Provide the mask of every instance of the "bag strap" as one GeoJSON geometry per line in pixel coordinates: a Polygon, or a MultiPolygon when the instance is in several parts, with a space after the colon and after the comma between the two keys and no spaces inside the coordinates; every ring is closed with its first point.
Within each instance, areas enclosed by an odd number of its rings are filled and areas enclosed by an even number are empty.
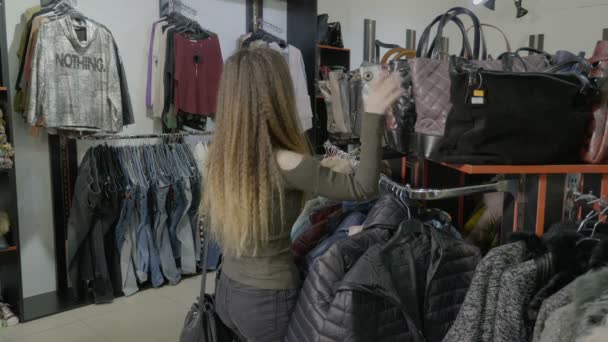
{"type": "MultiPolygon", "coordinates": [[[[487,51],[486,46],[481,44],[481,28],[479,19],[471,10],[461,7],[454,7],[447,12],[440,22],[435,40],[435,48],[434,55],[436,56],[441,49],[443,33],[443,29],[452,16],[466,15],[470,17],[473,22],[474,29],[473,56],[466,56],[476,60],[483,59],[487,59],[487,51]],[[481,56],[480,53],[480,48],[481,50],[481,56]]],[[[463,31],[463,40],[469,40],[464,29],[463,31]]]]}
{"type": "Polygon", "coordinates": [[[552,59],[552,55],[544,51],[533,48],[527,47],[523,47],[516,50],[515,53],[519,54],[521,52],[530,52],[536,54],[540,54],[544,56],[549,61],[553,60],[552,59]]]}
{"type": "Polygon", "coordinates": [[[396,55],[392,60],[395,61],[397,61],[404,57],[407,57],[408,59],[415,58],[415,51],[411,50],[405,50],[396,55]]]}
{"type": "MultiPolygon", "coordinates": [[[[421,37],[418,48],[416,52],[416,57],[428,57],[430,58],[435,47],[435,39],[430,47],[430,51],[427,47],[429,40],[430,36],[430,32],[433,26],[440,22],[445,15],[441,15],[436,17],[433,21],[424,31],[421,37]]],[[[472,55],[472,51],[468,39],[463,39],[462,49],[459,56],[464,58],[465,54],[472,55]]],[[[458,26],[464,37],[464,25],[460,19],[454,16],[451,16],[450,19],[452,21],[458,26]]]]}
{"type": "MultiPolygon", "coordinates": [[[[505,41],[506,47],[506,52],[512,52],[512,47],[508,38],[505,32],[496,26],[490,24],[482,23],[480,24],[481,28],[481,34],[482,44],[487,47],[487,43],[484,27],[494,28],[496,30],[501,34],[505,41]]],[[[466,31],[467,35],[472,28],[474,28],[474,26],[469,26],[466,31]]]]}
{"type": "Polygon", "coordinates": [[[202,315],[204,310],[204,303],[206,292],[207,268],[208,255],[209,243],[209,234],[204,234],[204,239],[202,245],[202,251],[203,253],[201,261],[203,272],[201,283],[201,287],[200,292],[198,304],[199,315],[203,316],[202,315]]]}
{"type": "Polygon", "coordinates": [[[512,58],[514,58],[520,61],[524,68],[524,71],[527,72],[528,70],[528,65],[522,57],[518,54],[514,52],[505,52],[498,56],[497,60],[502,60],[503,62],[503,70],[508,71],[512,71],[512,65],[513,67],[512,58]]]}
{"type": "Polygon", "coordinates": [[[591,69],[591,64],[583,57],[575,57],[556,65],[554,65],[544,70],[544,72],[550,73],[554,73],[559,71],[565,68],[577,65],[582,65],[582,74],[588,75],[591,69]]]}
{"type": "MultiPolygon", "coordinates": [[[[430,32],[435,25],[440,22],[444,16],[443,14],[438,16],[426,27],[421,36],[416,53],[416,57],[420,58],[421,57],[426,57],[428,54],[428,45],[430,36],[430,32]]],[[[457,18],[451,18],[455,23],[464,30],[464,26],[461,20],[457,18]]],[[[463,45],[460,54],[461,58],[465,56],[465,49],[468,47],[464,46],[468,43],[463,40],[463,45]]],[[[468,49],[469,49],[467,53],[471,53],[470,45],[469,43],[468,49]]],[[[434,40],[431,46],[431,51],[434,47],[434,40]]]]}
{"type": "Polygon", "coordinates": [[[380,64],[386,64],[392,59],[398,59],[404,56],[411,58],[415,57],[415,51],[399,47],[400,48],[394,48],[388,51],[382,58],[380,64]],[[390,58],[394,56],[396,57],[394,58],[390,58]]]}
{"type": "MultiPolygon", "coordinates": [[[[387,53],[387,54],[396,49],[402,49],[402,47],[396,44],[385,43],[379,40],[376,40],[375,42],[376,56],[380,57],[380,48],[385,48],[390,50],[387,53]]],[[[386,57],[386,54],[383,56],[386,57]]],[[[383,64],[385,63],[380,63],[383,64]]]]}

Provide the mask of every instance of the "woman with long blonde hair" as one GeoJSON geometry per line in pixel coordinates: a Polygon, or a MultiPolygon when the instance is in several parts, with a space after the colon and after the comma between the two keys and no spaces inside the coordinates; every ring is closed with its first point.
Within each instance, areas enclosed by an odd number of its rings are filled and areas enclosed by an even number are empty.
{"type": "Polygon", "coordinates": [[[223,249],[224,257],[221,274],[216,291],[217,311],[222,321],[244,341],[280,342],[285,336],[290,315],[296,301],[300,283],[299,274],[290,251],[290,230],[301,211],[306,196],[322,196],[337,200],[361,200],[376,196],[379,174],[384,113],[403,93],[400,78],[384,76],[372,88],[362,126],[362,152],[357,172],[353,175],[338,174],[324,167],[312,157],[306,138],[300,131],[296,110],[294,88],[288,67],[283,56],[273,49],[243,49],[228,59],[221,80],[216,118],[216,136],[209,156],[202,211],[208,214],[212,234],[223,249]]]}

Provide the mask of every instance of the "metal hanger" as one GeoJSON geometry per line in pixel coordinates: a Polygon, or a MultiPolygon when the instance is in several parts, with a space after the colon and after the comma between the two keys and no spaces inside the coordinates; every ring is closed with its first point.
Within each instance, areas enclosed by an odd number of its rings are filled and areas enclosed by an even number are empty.
{"type": "MultiPolygon", "coordinates": [[[[582,239],[578,241],[576,245],[585,249],[591,250],[592,249],[601,241],[595,237],[596,232],[599,225],[603,223],[602,220],[598,220],[594,225],[593,229],[590,236],[582,239]]],[[[608,212],[608,207],[604,209],[596,216],[601,216],[608,212]]]]}
{"type": "Polygon", "coordinates": [[[593,210],[591,210],[583,220],[579,226],[577,230],[577,232],[581,232],[584,227],[585,227],[587,223],[596,217],[600,215],[599,214],[597,211],[593,210]]]}

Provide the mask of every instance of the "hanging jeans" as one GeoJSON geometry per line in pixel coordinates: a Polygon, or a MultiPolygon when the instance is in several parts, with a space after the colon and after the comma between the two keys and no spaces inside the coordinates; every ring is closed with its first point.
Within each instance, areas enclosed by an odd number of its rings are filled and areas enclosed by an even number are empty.
{"type": "Polygon", "coordinates": [[[181,255],[179,242],[177,236],[177,227],[186,210],[183,196],[181,194],[181,188],[179,184],[182,180],[176,180],[172,185],[168,197],[167,204],[167,211],[169,216],[168,223],[170,240],[174,259],[179,259],[181,255]]]}
{"type": "Polygon", "coordinates": [[[141,187],[136,191],[135,202],[135,213],[138,217],[138,224],[135,232],[136,240],[136,271],[137,277],[140,283],[145,283],[148,279],[148,275],[150,259],[150,252],[145,226],[147,221],[146,218],[148,214],[147,199],[147,190],[141,187]]]}
{"type": "MultiPolygon", "coordinates": [[[[74,194],[67,230],[67,263],[70,283],[75,295],[79,297],[87,292],[86,285],[95,278],[95,273],[101,278],[109,279],[109,274],[102,274],[103,268],[96,267],[96,262],[101,262],[101,256],[94,256],[91,241],[92,230],[98,217],[97,212],[102,195],[99,189],[98,179],[96,164],[93,151],[89,149],[80,164],[74,190],[74,194]]],[[[105,295],[105,291],[100,295],[105,295]]]]}
{"type": "Polygon", "coordinates": [[[122,288],[125,296],[130,296],[138,292],[139,290],[137,283],[134,258],[135,232],[137,228],[137,214],[136,216],[134,193],[127,192],[128,196],[124,199],[123,212],[121,215],[123,220],[121,226],[117,228],[117,244],[120,250],[120,254],[121,276],[123,284],[122,288]]]}
{"type": "MultiPolygon", "coordinates": [[[[201,187],[200,178],[196,177],[192,177],[190,181],[192,196],[192,202],[189,209],[188,214],[190,219],[193,238],[194,244],[194,248],[195,260],[198,264],[201,260],[201,252],[202,248],[200,232],[199,225],[199,208],[201,201],[201,187]]],[[[200,268],[203,268],[202,264],[200,268]]]]}
{"type": "Polygon", "coordinates": [[[181,263],[182,274],[196,274],[196,260],[194,243],[192,226],[190,217],[188,213],[192,202],[192,193],[189,179],[182,179],[177,182],[177,186],[179,189],[179,193],[182,198],[183,208],[182,214],[178,217],[177,224],[175,229],[177,238],[179,242],[179,255],[181,263]]]}
{"type": "Polygon", "coordinates": [[[151,282],[154,287],[160,287],[164,282],[164,278],[161,271],[160,262],[160,258],[154,242],[151,224],[151,217],[148,210],[149,206],[148,189],[140,188],[136,200],[137,211],[139,219],[139,223],[137,231],[137,261],[136,265],[137,269],[137,275],[140,282],[144,282],[148,280],[148,273],[151,273],[151,282]]]}
{"type": "Polygon", "coordinates": [[[176,265],[175,259],[173,254],[172,245],[169,232],[169,217],[167,209],[167,199],[170,189],[170,185],[165,184],[160,180],[152,186],[154,195],[154,217],[153,230],[154,240],[159,254],[162,272],[171,285],[176,285],[181,279],[181,275],[176,265]]]}

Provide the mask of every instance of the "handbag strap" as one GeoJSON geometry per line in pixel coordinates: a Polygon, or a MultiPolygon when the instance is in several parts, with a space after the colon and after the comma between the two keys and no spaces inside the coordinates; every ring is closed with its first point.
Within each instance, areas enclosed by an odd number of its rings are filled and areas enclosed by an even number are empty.
{"type": "MultiPolygon", "coordinates": [[[[474,29],[473,56],[466,56],[476,60],[483,59],[487,59],[487,51],[486,46],[481,44],[481,28],[479,19],[471,10],[461,7],[454,7],[447,12],[440,22],[435,40],[435,48],[434,55],[437,56],[442,46],[443,30],[452,15],[454,16],[465,15],[469,16],[473,22],[474,29]],[[481,55],[479,54],[481,49],[481,55]]],[[[469,40],[466,34],[466,30],[463,30],[463,40],[469,40]]]]}
{"type": "MultiPolygon", "coordinates": [[[[435,39],[430,47],[430,51],[429,52],[428,44],[430,36],[430,32],[433,27],[442,20],[445,14],[436,17],[425,29],[420,39],[419,45],[416,53],[416,57],[430,57],[435,47],[435,39]]],[[[459,56],[464,58],[465,54],[472,55],[472,51],[468,39],[463,39],[462,49],[459,56]]],[[[464,37],[464,25],[460,19],[454,16],[451,16],[450,19],[452,21],[458,26],[464,37]]]]}
{"type": "Polygon", "coordinates": [[[198,306],[199,314],[202,315],[204,310],[204,303],[206,292],[207,268],[208,255],[209,243],[209,238],[208,234],[204,234],[204,239],[202,245],[202,254],[201,263],[203,271],[202,270],[203,275],[202,276],[200,293],[198,302],[198,306]]]}
{"type": "MultiPolygon", "coordinates": [[[[481,34],[482,44],[487,47],[487,43],[484,27],[493,28],[499,32],[502,36],[504,38],[506,46],[506,52],[512,52],[512,47],[508,38],[505,32],[496,26],[490,24],[482,23],[480,24],[481,28],[481,34]]],[[[475,26],[471,26],[467,28],[466,33],[468,34],[471,29],[475,26]]]]}

